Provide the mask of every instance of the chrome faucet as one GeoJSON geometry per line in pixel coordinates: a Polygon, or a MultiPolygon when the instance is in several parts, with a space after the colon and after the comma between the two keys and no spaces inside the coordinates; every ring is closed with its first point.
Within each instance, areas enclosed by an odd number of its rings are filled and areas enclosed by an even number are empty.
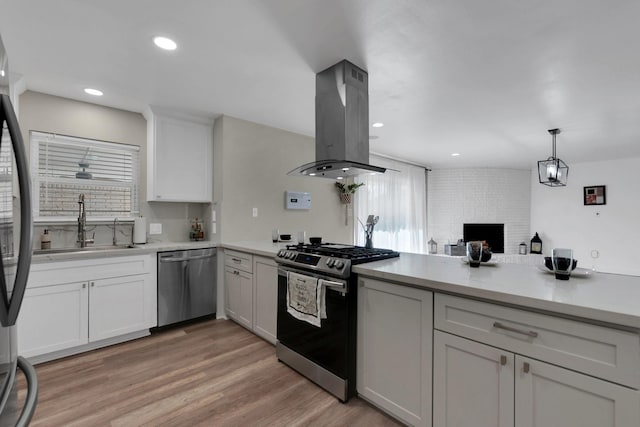
{"type": "Polygon", "coordinates": [[[80,194],[78,200],[79,207],[78,224],[78,237],[77,241],[80,243],[80,247],[83,248],[89,243],[93,243],[95,239],[87,239],[86,232],[86,217],[85,198],[85,194],[80,194]]]}

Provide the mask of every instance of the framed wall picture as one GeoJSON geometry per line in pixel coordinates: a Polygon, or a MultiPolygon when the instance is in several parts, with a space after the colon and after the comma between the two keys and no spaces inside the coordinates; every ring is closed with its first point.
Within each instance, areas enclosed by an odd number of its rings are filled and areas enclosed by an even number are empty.
{"type": "Polygon", "coordinates": [[[600,186],[592,186],[584,187],[584,205],[606,205],[606,186],[602,185],[600,186]]]}

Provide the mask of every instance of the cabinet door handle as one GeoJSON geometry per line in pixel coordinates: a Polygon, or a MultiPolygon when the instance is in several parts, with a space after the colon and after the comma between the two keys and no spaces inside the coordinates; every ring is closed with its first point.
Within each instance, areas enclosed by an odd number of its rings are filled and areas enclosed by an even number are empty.
{"type": "Polygon", "coordinates": [[[523,372],[525,373],[529,373],[530,371],[530,364],[528,362],[524,362],[523,365],[523,372]]]}
{"type": "Polygon", "coordinates": [[[505,355],[500,355],[500,363],[503,367],[504,366],[507,364],[507,356],[505,355]]]}
{"type": "Polygon", "coordinates": [[[527,331],[515,328],[505,325],[499,322],[493,322],[493,327],[525,335],[534,338],[538,337],[538,333],[534,331],[527,331]]]}
{"type": "Polygon", "coordinates": [[[240,263],[243,261],[240,259],[236,258],[232,258],[232,261],[235,263],[240,263]]]}
{"type": "Polygon", "coordinates": [[[85,283],[84,284],[83,282],[82,287],[84,290],[87,286],[87,284],[85,283]]]}
{"type": "Polygon", "coordinates": [[[239,271],[235,270],[233,272],[234,275],[239,275],[240,274],[239,271]]]}
{"type": "Polygon", "coordinates": [[[91,287],[94,287],[95,286],[95,282],[90,282],[91,287]]]}

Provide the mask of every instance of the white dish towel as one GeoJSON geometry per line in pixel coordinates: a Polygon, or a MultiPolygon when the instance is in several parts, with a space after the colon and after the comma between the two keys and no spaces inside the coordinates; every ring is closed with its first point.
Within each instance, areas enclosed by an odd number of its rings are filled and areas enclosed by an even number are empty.
{"type": "Polygon", "coordinates": [[[325,296],[326,288],[322,284],[322,280],[312,277],[292,272],[287,272],[287,312],[297,319],[307,322],[317,327],[321,327],[321,319],[326,318],[326,309],[325,296]]]}

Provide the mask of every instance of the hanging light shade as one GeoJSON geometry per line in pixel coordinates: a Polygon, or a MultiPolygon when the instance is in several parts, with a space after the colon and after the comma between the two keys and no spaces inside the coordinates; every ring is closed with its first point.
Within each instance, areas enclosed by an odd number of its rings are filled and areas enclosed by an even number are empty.
{"type": "Polygon", "coordinates": [[[553,187],[562,186],[566,186],[568,177],[569,167],[560,159],[556,157],[556,135],[560,133],[560,129],[551,129],[547,131],[552,135],[553,140],[552,145],[552,156],[545,160],[538,161],[539,182],[542,184],[553,187]]]}

